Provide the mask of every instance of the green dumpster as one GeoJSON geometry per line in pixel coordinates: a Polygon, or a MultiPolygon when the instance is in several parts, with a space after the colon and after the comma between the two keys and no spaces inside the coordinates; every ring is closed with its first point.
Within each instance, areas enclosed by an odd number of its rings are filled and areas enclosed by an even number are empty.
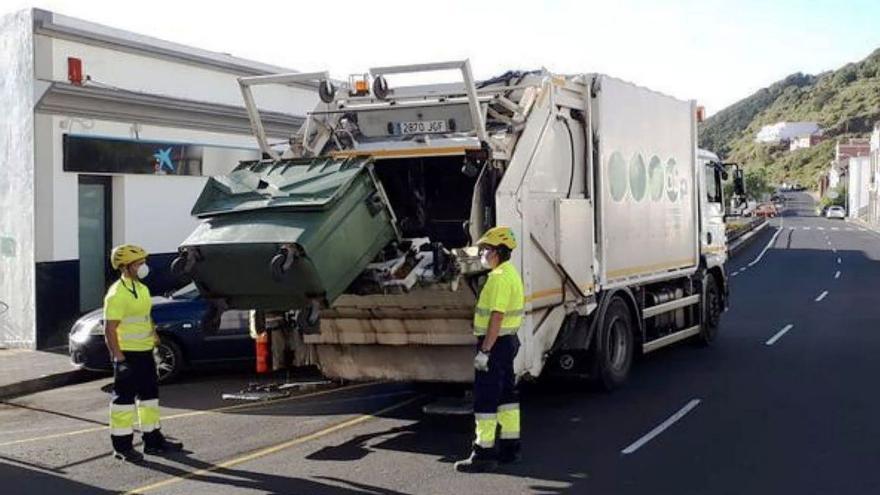
{"type": "Polygon", "coordinates": [[[171,267],[176,274],[190,276],[205,297],[223,301],[229,309],[291,310],[303,308],[317,303],[326,306],[342,293],[396,235],[394,217],[380,184],[373,174],[370,157],[353,157],[244,162],[228,175],[210,178],[191,213],[203,221],[179,248],[179,255],[171,267]]]}

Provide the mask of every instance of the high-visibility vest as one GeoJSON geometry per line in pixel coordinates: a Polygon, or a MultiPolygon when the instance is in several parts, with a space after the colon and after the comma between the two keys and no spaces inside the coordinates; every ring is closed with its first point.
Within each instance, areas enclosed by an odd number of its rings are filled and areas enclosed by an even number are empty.
{"type": "Polygon", "coordinates": [[[120,321],[117,331],[118,343],[121,350],[126,351],[151,351],[154,347],[154,333],[151,315],[152,304],[149,289],[143,284],[137,281],[122,278],[112,285],[105,296],[104,305],[104,321],[120,321]]]}
{"type": "Polygon", "coordinates": [[[525,301],[523,283],[517,269],[508,261],[502,263],[490,272],[488,279],[480,294],[473,319],[474,333],[478,336],[486,335],[492,312],[499,312],[504,314],[501,325],[500,335],[515,334],[522,325],[525,301]]]}

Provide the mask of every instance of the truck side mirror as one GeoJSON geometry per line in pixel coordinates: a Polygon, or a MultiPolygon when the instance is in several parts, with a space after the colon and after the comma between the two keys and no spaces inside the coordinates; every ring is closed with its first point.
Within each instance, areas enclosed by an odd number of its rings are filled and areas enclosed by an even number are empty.
{"type": "Polygon", "coordinates": [[[733,184],[734,194],[738,196],[745,196],[745,186],[743,174],[741,170],[735,170],[734,173],[733,184]]]}

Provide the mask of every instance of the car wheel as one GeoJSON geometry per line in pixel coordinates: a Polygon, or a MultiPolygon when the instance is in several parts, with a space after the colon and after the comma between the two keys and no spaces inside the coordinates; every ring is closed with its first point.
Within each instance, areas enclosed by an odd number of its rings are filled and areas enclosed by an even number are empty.
{"type": "Polygon", "coordinates": [[[179,375],[183,368],[184,364],[182,351],[179,345],[171,339],[165,338],[161,338],[159,344],[154,352],[156,360],[157,375],[159,383],[166,383],[171,381],[179,375]]]}

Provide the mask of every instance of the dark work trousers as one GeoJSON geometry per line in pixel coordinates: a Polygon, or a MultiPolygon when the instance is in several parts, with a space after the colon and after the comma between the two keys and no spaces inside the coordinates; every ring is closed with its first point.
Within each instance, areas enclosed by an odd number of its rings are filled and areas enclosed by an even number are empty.
{"type": "Polygon", "coordinates": [[[158,423],[158,384],[156,367],[152,351],[123,351],[126,360],[121,363],[114,363],[114,381],[110,420],[112,445],[115,451],[124,451],[132,448],[135,418],[139,417],[144,443],[149,446],[158,445],[162,438],[158,423]]]}
{"type": "MultiPolygon", "coordinates": [[[[515,448],[519,449],[519,400],[515,382],[514,361],[520,346],[519,338],[515,334],[501,336],[497,339],[490,352],[488,371],[476,371],[474,386],[474,410],[476,422],[476,439],[474,445],[474,453],[479,457],[490,457],[494,455],[495,446],[496,428],[500,426],[502,444],[515,444],[515,448]]],[[[481,348],[484,338],[479,336],[477,350],[481,348]]]]}

